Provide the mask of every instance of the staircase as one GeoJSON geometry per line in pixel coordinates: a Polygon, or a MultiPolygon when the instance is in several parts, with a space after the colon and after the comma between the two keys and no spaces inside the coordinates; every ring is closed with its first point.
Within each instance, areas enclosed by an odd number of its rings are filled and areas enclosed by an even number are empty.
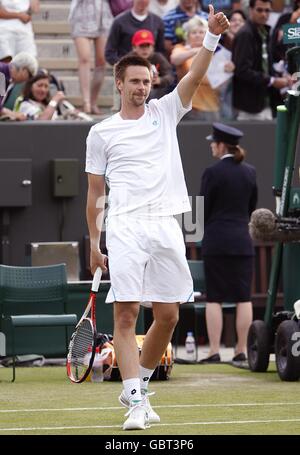
{"type": "MultiPolygon", "coordinates": [[[[78,63],[76,51],[73,40],[70,35],[70,27],[68,21],[68,17],[71,0],[40,0],[41,6],[40,12],[32,17],[35,40],[37,47],[39,66],[47,69],[55,75],[64,84],[66,96],[71,103],[78,107],[82,107],[82,100],[80,92],[78,76],[78,63]]],[[[113,105],[113,81],[112,68],[108,64],[106,71],[104,82],[98,100],[98,105],[103,113],[109,113],[110,109],[113,105]]]]}

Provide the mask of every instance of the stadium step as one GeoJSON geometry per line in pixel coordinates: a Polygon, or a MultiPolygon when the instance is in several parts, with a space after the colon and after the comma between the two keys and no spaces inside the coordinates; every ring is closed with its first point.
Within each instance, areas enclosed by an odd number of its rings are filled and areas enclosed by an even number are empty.
{"type": "Polygon", "coordinates": [[[70,8],[70,2],[66,3],[60,2],[53,2],[51,3],[47,2],[42,2],[41,4],[39,13],[34,15],[34,21],[43,21],[47,22],[48,21],[67,22],[70,8]]]}
{"type": "MultiPolygon", "coordinates": [[[[63,82],[65,90],[65,92],[68,97],[71,96],[79,96],[80,94],[79,81],[77,76],[67,76],[63,77],[58,78],[63,82]]],[[[109,97],[112,96],[113,90],[113,78],[110,76],[104,78],[104,82],[101,91],[101,95],[105,97],[109,97]]]]}

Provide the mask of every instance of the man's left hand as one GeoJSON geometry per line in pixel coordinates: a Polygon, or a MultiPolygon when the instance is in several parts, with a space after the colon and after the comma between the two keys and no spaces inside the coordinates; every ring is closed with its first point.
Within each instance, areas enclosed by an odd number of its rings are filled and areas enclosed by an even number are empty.
{"type": "Polygon", "coordinates": [[[214,34],[217,35],[224,33],[229,27],[229,22],[227,18],[222,11],[215,14],[214,13],[214,9],[213,5],[209,5],[209,9],[208,26],[209,31],[214,34]]]}

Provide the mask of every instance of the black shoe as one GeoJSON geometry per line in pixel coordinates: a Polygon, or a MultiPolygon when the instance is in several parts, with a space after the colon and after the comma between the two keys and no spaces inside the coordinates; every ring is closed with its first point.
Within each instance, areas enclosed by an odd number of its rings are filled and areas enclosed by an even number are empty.
{"type": "Polygon", "coordinates": [[[217,354],[212,355],[199,361],[200,364],[209,364],[220,363],[221,359],[220,360],[220,356],[217,352],[217,354]]]}
{"type": "Polygon", "coordinates": [[[244,353],[240,353],[240,354],[235,355],[232,360],[232,362],[246,362],[247,360],[246,355],[244,353]]]}

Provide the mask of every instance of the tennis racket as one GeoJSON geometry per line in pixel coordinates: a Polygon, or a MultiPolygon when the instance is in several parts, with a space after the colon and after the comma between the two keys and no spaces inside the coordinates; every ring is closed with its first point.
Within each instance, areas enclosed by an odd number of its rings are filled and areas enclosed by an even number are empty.
{"type": "Polygon", "coordinates": [[[96,318],[96,298],[100,283],[102,272],[101,268],[97,268],[94,275],[88,303],[86,308],[72,335],[70,340],[67,358],[67,372],[68,376],[72,382],[79,383],[83,382],[88,376],[92,368],[96,350],[97,341],[96,318]]]}

